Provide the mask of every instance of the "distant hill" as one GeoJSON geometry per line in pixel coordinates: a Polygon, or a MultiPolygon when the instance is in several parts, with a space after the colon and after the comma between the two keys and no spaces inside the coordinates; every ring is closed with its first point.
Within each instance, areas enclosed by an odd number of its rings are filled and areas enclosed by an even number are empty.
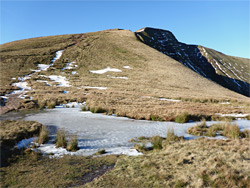
{"type": "Polygon", "coordinates": [[[72,101],[82,102],[86,100],[89,107],[103,108],[108,113],[140,119],[149,119],[156,115],[165,120],[172,119],[168,117],[187,112],[194,114],[212,115],[216,113],[243,113],[247,111],[249,99],[241,94],[247,95],[249,74],[246,70],[249,63],[248,59],[230,57],[204,47],[179,43],[171,33],[167,31],[149,28],[145,28],[134,33],[128,30],[115,29],[89,33],[43,37],[22,40],[4,44],[0,46],[0,70],[2,105],[1,109],[5,108],[4,112],[16,108],[29,108],[51,106],[72,101]],[[6,110],[8,101],[17,101],[16,99],[22,100],[19,105],[14,105],[6,110]],[[28,89],[24,95],[18,86],[22,85],[28,89]],[[9,99],[14,95],[7,95],[19,89],[13,100],[9,99]],[[232,67],[236,67],[237,71],[232,67]]]}
{"type": "Polygon", "coordinates": [[[250,95],[249,87],[250,75],[249,71],[250,69],[250,60],[245,58],[241,58],[229,56],[217,51],[202,46],[196,45],[188,45],[184,43],[179,42],[171,32],[166,30],[151,28],[146,27],[135,32],[138,39],[144,43],[171,57],[202,76],[211,80],[229,89],[242,94],[248,96],[250,95]]]}

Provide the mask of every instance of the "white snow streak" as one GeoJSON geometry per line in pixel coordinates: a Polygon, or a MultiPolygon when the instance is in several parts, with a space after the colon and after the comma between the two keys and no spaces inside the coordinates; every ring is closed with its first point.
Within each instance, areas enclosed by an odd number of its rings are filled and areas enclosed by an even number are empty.
{"type": "Polygon", "coordinates": [[[123,72],[121,70],[114,68],[107,67],[107,68],[99,70],[90,70],[91,73],[98,74],[103,74],[107,72],[123,72]]]}

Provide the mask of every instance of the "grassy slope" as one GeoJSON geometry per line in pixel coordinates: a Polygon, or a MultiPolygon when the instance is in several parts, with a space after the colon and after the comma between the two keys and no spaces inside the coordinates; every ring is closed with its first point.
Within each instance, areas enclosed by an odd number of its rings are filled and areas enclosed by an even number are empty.
{"type": "Polygon", "coordinates": [[[64,101],[74,100],[81,101],[88,99],[87,101],[90,106],[100,106],[119,115],[127,116],[139,119],[143,118],[148,119],[151,114],[159,114],[162,118],[187,111],[197,114],[202,113],[208,114],[219,113],[246,112],[246,105],[238,109],[239,103],[228,105],[221,105],[217,103],[204,103],[205,99],[232,100],[236,100],[249,103],[249,99],[241,95],[224,88],[210,81],[195,73],[173,59],[151,48],[137,40],[135,36],[131,31],[125,30],[108,30],[100,32],[88,33],[82,35],[68,35],[31,39],[5,44],[1,46],[1,56],[10,58],[1,62],[1,66],[5,65],[19,67],[23,67],[20,69],[14,69],[14,67],[7,69],[1,69],[2,73],[2,84],[14,82],[10,78],[21,74],[26,75],[30,68],[36,69],[35,64],[42,63],[49,64],[51,59],[54,57],[56,50],[66,49],[60,59],[54,63],[53,69],[38,74],[49,75],[54,74],[66,76],[70,81],[72,87],[66,89],[71,91],[67,94],[61,94],[65,88],[47,86],[43,83],[35,81],[40,77],[34,76],[29,82],[35,91],[29,93],[38,104],[60,103],[64,101]],[[89,70],[96,70],[105,68],[108,66],[122,70],[120,73],[109,72],[101,75],[90,73],[89,70]],[[79,74],[72,75],[68,70],[62,71],[61,68],[65,67],[66,63],[75,61],[78,66],[76,70],[79,74]],[[157,97],[191,99],[187,102],[176,103],[149,98],[144,97],[157,97]],[[34,58],[38,54],[43,59],[35,61],[25,61],[20,54],[28,54],[30,58],[34,58]],[[95,86],[108,87],[108,90],[97,90],[80,88],[84,86],[95,86]],[[107,77],[107,75],[116,76],[127,76],[128,80],[107,77]],[[19,58],[20,62],[12,65],[15,57],[19,58]],[[37,40],[43,44],[43,48],[38,48],[37,40]],[[134,69],[124,69],[123,66],[129,66],[134,69]],[[39,53],[32,53],[38,49],[39,53]],[[74,43],[75,45],[65,48],[74,43]],[[24,50],[23,45],[27,49],[31,50],[24,50]],[[14,71],[10,74],[8,70],[14,71]],[[43,62],[44,57],[47,63],[43,62]]]}
{"type": "Polygon", "coordinates": [[[250,169],[248,168],[249,164],[249,140],[229,140],[225,141],[221,140],[198,139],[196,140],[184,141],[166,145],[165,148],[157,152],[153,152],[137,157],[128,157],[128,156],[118,159],[114,170],[107,173],[103,176],[84,186],[85,187],[249,187],[250,169]]]}
{"type": "MultiPolygon", "coordinates": [[[[250,59],[237,57],[231,56],[229,56],[215,50],[209,48],[205,48],[208,55],[206,57],[213,66],[217,67],[217,69],[216,73],[220,75],[225,76],[229,75],[230,77],[235,79],[237,80],[241,80],[248,83],[250,82],[250,75],[248,69],[249,71],[250,65],[250,59]],[[213,59],[220,63],[223,70],[223,72],[219,69],[218,65],[217,65],[212,61],[213,59]]],[[[200,47],[201,53],[202,51],[201,47],[200,47]]]]}
{"type": "Polygon", "coordinates": [[[175,37],[170,31],[152,28],[144,28],[135,32],[135,33],[139,40],[148,45],[169,56],[178,61],[187,67],[205,77],[223,86],[224,87],[237,92],[246,96],[249,96],[249,74],[247,70],[249,69],[249,59],[239,58],[228,56],[214,50],[200,46],[194,45],[188,45],[184,43],[179,42],[175,37]]]}

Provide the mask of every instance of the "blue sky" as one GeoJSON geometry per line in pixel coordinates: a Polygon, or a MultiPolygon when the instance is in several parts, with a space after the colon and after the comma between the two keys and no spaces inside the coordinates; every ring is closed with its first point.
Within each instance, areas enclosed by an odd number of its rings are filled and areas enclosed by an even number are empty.
{"type": "Polygon", "coordinates": [[[197,1],[133,1],[86,1],[82,0],[74,1],[51,1],[47,0],[41,1],[1,0],[1,36],[0,40],[1,44],[12,41],[22,39],[42,36],[91,32],[107,29],[116,28],[128,29],[134,31],[147,26],[170,30],[176,37],[179,41],[190,44],[199,44],[222,52],[229,55],[250,58],[250,47],[249,14],[250,4],[248,0],[244,1],[197,1]]]}

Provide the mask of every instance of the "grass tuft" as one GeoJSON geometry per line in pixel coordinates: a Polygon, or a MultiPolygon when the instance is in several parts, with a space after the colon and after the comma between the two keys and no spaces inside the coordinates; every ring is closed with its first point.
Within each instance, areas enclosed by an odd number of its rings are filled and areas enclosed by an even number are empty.
{"type": "Polygon", "coordinates": [[[40,132],[37,140],[35,141],[39,144],[43,144],[49,141],[49,132],[46,126],[42,126],[42,128],[40,132]]]}
{"type": "Polygon", "coordinates": [[[57,133],[56,141],[56,145],[57,149],[59,147],[67,148],[67,142],[65,134],[65,132],[61,130],[58,130],[57,133]]]}
{"type": "Polygon", "coordinates": [[[189,115],[186,111],[185,113],[178,115],[175,117],[175,122],[180,123],[185,123],[189,121],[189,115]]]}
{"type": "Polygon", "coordinates": [[[159,136],[154,136],[151,138],[152,140],[153,149],[158,149],[158,150],[163,148],[162,145],[162,141],[165,139],[163,137],[159,136]]]}
{"type": "Polygon", "coordinates": [[[73,151],[74,152],[78,150],[79,150],[78,143],[78,139],[76,135],[73,135],[69,143],[70,144],[68,144],[66,149],[69,151],[73,151]]]}
{"type": "Polygon", "coordinates": [[[105,149],[101,149],[103,150],[100,150],[93,155],[102,155],[107,153],[105,149]]]}
{"type": "Polygon", "coordinates": [[[178,141],[182,138],[180,137],[178,137],[174,132],[173,128],[169,128],[167,131],[166,140],[168,142],[178,141]]]}

